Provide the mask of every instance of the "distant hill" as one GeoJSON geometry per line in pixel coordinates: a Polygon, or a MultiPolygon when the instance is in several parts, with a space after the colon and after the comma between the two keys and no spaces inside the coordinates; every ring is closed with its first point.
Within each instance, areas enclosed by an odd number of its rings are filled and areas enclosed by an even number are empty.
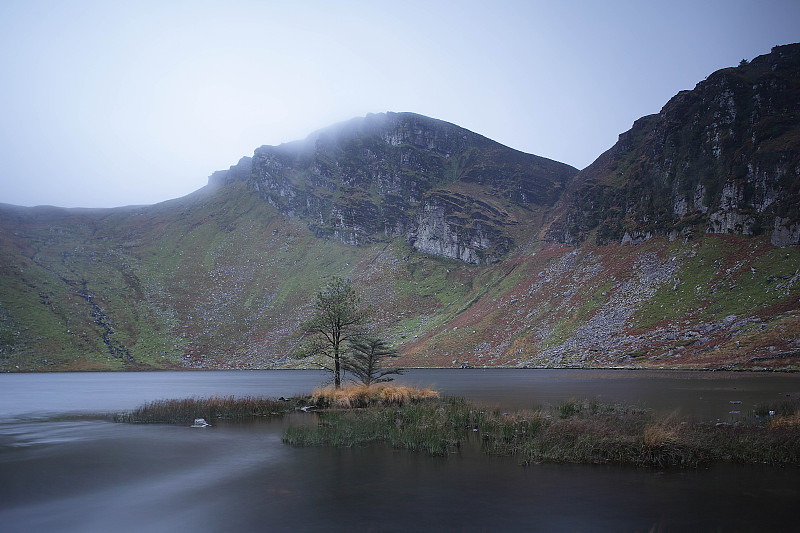
{"type": "Polygon", "coordinates": [[[662,367],[748,369],[800,369],[800,214],[798,210],[800,45],[788,45],[735,67],[721,70],[673,98],[658,115],[641,118],[615,145],[584,170],[511,149],[452,124],[410,113],[373,114],[320,130],[302,141],[258,148],[229,169],[212,173],[208,186],[188,196],[151,206],[95,210],[0,205],[0,371],[304,367],[293,351],[301,337],[300,323],[312,312],[314,294],[334,275],[349,277],[371,311],[372,326],[401,349],[400,366],[662,367]]]}

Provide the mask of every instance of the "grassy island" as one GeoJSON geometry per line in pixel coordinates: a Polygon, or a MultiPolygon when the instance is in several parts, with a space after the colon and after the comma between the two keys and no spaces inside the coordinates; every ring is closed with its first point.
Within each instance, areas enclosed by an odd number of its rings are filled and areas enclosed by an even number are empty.
{"type": "MultiPolygon", "coordinates": [[[[340,400],[334,408],[318,412],[317,425],[289,427],[284,434],[283,441],[294,446],[354,446],[383,442],[395,447],[421,451],[438,456],[456,452],[464,444],[478,438],[482,450],[487,454],[516,457],[523,465],[540,462],[610,463],[660,467],[693,467],[717,461],[780,465],[800,465],[800,401],[758,408],[752,421],[735,424],[686,421],[675,415],[659,415],[648,409],[577,400],[566,402],[557,407],[529,411],[505,412],[480,407],[465,400],[452,398],[440,399],[430,391],[416,395],[406,392],[411,401],[397,402],[371,401],[367,407],[352,408],[358,401],[340,400]]],[[[353,391],[355,397],[396,397],[389,387],[381,387],[379,392],[369,394],[362,389],[353,391]]],[[[321,406],[330,407],[330,394],[314,394],[321,406]]],[[[337,392],[340,398],[348,397],[346,388],[337,392]]]]}
{"type": "Polygon", "coordinates": [[[687,420],[675,414],[664,415],[641,407],[606,404],[593,401],[573,400],[557,406],[524,411],[507,412],[483,407],[460,398],[442,398],[433,390],[381,384],[377,385],[318,389],[306,398],[283,399],[216,397],[206,399],[166,400],[149,403],[132,412],[118,415],[116,421],[138,423],[190,423],[198,417],[211,422],[222,419],[235,420],[282,416],[302,408],[314,411],[315,423],[291,425],[283,433],[283,442],[295,446],[323,446],[350,447],[382,443],[439,457],[455,453],[464,445],[478,445],[486,454],[513,457],[523,464],[543,462],[607,463],[657,467],[694,467],[720,461],[751,464],[800,465],[800,401],[795,400],[757,408],[749,421],[732,424],[687,420]]]}

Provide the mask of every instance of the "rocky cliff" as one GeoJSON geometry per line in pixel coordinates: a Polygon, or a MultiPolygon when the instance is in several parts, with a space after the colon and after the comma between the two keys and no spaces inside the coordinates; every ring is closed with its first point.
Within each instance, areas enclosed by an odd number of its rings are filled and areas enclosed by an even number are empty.
{"type": "Polygon", "coordinates": [[[639,242],[653,235],[688,236],[700,232],[751,235],[768,234],[776,246],[797,245],[800,238],[800,44],[775,47],[770,53],[711,74],[691,91],[683,91],[670,100],[658,114],[638,119],[628,132],[623,133],[616,144],[576,177],[548,236],[556,241],[578,243],[593,234],[598,242],[639,242]]]}
{"type": "Polygon", "coordinates": [[[515,227],[520,216],[526,223],[537,210],[552,206],[560,196],[566,182],[578,172],[573,167],[514,150],[452,124],[409,113],[385,113],[355,119],[314,133],[302,141],[276,146],[263,146],[228,170],[214,173],[209,180],[218,185],[242,179],[285,215],[304,220],[318,237],[337,239],[349,244],[360,245],[402,237],[417,250],[475,264],[496,262],[515,245],[515,227]]]}

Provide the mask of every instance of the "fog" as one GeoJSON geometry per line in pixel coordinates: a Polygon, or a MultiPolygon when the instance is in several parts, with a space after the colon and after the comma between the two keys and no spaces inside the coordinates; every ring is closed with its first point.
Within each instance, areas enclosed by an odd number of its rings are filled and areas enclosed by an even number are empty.
{"type": "Polygon", "coordinates": [[[770,51],[771,46],[797,41],[800,9],[796,2],[681,2],[666,4],[563,2],[403,2],[197,2],[193,1],[114,3],[80,0],[69,2],[37,1],[0,4],[0,64],[4,81],[0,86],[0,203],[96,207],[154,203],[190,193],[203,185],[212,171],[226,168],[258,146],[297,140],[322,127],[371,112],[410,111],[449,121],[512,147],[580,167],[588,165],[640,116],[655,113],[679,90],[690,89],[711,72],[770,51]]]}

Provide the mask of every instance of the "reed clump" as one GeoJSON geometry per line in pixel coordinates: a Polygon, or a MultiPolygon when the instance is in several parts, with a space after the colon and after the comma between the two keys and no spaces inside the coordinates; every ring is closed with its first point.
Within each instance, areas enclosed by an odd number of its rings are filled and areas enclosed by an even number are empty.
{"type": "Polygon", "coordinates": [[[295,409],[295,402],[290,401],[259,397],[214,396],[206,398],[172,399],[159,400],[147,403],[133,411],[119,414],[114,417],[116,422],[140,423],[188,424],[201,417],[209,422],[222,419],[229,420],[242,420],[256,418],[281,416],[295,409]]]}

